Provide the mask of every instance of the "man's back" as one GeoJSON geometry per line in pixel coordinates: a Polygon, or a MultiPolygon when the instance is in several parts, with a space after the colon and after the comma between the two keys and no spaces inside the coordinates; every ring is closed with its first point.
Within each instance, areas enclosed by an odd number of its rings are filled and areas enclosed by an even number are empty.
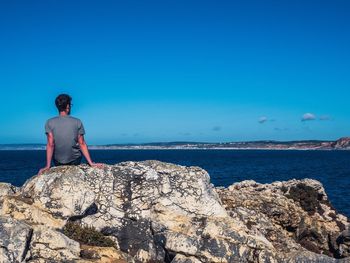
{"type": "Polygon", "coordinates": [[[40,174],[50,169],[53,160],[55,165],[78,165],[81,163],[82,155],[84,155],[86,161],[90,166],[95,167],[102,168],[104,164],[98,163],[94,163],[91,159],[88,148],[84,138],[85,131],[82,122],[78,119],[70,116],[72,104],[72,98],[67,94],[61,94],[55,98],[55,104],[59,112],[59,116],[47,120],[45,127],[45,131],[47,136],[46,155],[46,166],[39,170],[39,174],[40,174]]]}
{"type": "Polygon", "coordinates": [[[85,131],[82,122],[78,119],[68,115],[66,116],[58,116],[50,119],[46,122],[45,127],[45,131],[48,135],[48,133],[52,132],[54,139],[55,148],[54,149],[54,160],[62,164],[69,163],[81,157],[81,153],[78,141],[78,135],[84,135],[85,131]]]}

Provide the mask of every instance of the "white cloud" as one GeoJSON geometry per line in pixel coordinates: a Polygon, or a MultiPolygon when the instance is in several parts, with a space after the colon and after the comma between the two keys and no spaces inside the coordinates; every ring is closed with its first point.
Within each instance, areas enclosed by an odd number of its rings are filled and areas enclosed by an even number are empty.
{"type": "Polygon", "coordinates": [[[268,118],[265,116],[263,116],[259,118],[258,122],[262,124],[266,122],[267,120],[268,122],[268,118]]]}
{"type": "Polygon", "coordinates": [[[316,116],[314,114],[310,113],[306,113],[302,116],[301,121],[311,121],[316,119],[316,116]]]}

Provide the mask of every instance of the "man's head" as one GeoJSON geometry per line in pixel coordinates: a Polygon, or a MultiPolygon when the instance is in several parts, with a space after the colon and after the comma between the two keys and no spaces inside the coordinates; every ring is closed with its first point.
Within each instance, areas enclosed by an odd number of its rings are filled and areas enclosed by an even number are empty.
{"type": "Polygon", "coordinates": [[[72,99],[69,95],[65,94],[60,94],[60,95],[56,97],[55,102],[57,108],[59,112],[63,112],[65,111],[69,114],[70,114],[71,104],[72,99]]]}

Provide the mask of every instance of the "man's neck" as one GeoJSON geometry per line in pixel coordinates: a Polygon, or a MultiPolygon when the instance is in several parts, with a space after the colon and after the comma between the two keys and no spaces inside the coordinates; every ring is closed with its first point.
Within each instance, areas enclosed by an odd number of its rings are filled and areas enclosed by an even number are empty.
{"type": "Polygon", "coordinates": [[[65,111],[63,111],[59,113],[59,116],[69,116],[69,114],[65,111]]]}

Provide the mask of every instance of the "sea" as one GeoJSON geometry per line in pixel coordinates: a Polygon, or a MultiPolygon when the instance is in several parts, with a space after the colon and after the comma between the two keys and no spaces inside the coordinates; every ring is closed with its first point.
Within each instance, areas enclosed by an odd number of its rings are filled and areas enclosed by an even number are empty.
{"type": "MultiPolygon", "coordinates": [[[[216,186],[222,186],[226,187],[236,182],[247,180],[254,180],[260,183],[268,183],[293,179],[311,178],[319,181],[323,184],[331,202],[338,212],[350,217],[350,151],[290,150],[189,150],[141,150],[90,150],[92,158],[95,162],[114,164],[125,161],[158,160],[188,166],[200,166],[209,173],[212,183],[216,186]]],[[[45,150],[1,150],[0,155],[0,182],[7,182],[19,187],[28,179],[37,173],[39,169],[45,165],[45,150]]]]}

